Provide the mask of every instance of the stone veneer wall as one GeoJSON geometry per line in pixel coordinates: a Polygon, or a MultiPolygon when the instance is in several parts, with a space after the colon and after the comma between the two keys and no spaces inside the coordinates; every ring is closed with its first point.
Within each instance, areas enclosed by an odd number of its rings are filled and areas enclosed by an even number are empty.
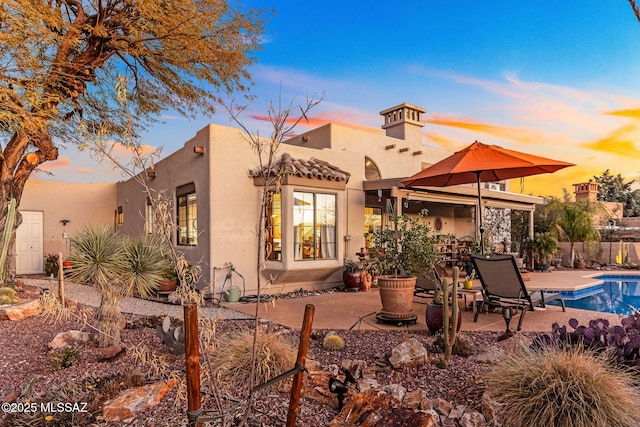
{"type": "MultiPolygon", "coordinates": [[[[500,245],[504,244],[505,240],[511,241],[511,209],[495,208],[491,208],[485,207],[483,210],[483,220],[485,231],[485,236],[488,236],[488,244],[491,246],[500,245]]],[[[511,251],[509,247],[507,251],[511,251]]]]}

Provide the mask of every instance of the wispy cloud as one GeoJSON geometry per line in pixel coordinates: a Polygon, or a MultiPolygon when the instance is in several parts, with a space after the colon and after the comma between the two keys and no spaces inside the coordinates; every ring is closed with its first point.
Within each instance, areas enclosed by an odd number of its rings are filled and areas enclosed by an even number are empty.
{"type": "Polygon", "coordinates": [[[423,122],[443,126],[445,126],[477,132],[481,132],[490,135],[497,136],[504,139],[527,143],[533,143],[537,142],[541,139],[542,133],[525,129],[519,129],[485,123],[462,121],[458,118],[441,116],[433,113],[429,118],[423,119],[423,122]]]}

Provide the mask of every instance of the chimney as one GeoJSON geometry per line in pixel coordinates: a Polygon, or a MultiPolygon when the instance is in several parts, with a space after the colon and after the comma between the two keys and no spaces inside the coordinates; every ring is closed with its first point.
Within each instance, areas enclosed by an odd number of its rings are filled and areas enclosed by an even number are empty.
{"type": "Polygon", "coordinates": [[[420,107],[408,103],[404,103],[382,111],[380,113],[384,118],[384,122],[382,129],[386,129],[386,136],[404,140],[410,143],[421,144],[421,129],[424,125],[421,121],[421,115],[427,111],[420,107]]]}
{"type": "Polygon", "coordinates": [[[598,193],[598,183],[590,181],[585,183],[573,184],[574,188],[574,193],[576,201],[581,201],[585,200],[592,201],[596,201],[598,193]]]}

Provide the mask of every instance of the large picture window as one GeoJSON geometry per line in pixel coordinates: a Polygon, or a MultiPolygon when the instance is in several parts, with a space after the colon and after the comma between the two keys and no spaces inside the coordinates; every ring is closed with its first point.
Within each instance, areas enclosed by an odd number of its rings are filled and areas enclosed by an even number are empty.
{"type": "Polygon", "coordinates": [[[303,192],[296,191],[293,193],[294,199],[293,213],[294,237],[294,260],[336,259],[336,194],[330,194],[303,192]]]}
{"type": "Polygon", "coordinates": [[[177,234],[177,244],[185,246],[197,246],[197,199],[194,184],[188,184],[177,189],[177,223],[178,227],[177,234]]]}

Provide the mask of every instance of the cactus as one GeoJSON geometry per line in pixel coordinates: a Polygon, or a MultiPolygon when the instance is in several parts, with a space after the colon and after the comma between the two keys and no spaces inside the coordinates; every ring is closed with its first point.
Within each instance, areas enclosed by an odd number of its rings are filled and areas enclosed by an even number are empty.
{"type": "Polygon", "coordinates": [[[11,288],[7,287],[0,287],[0,305],[10,304],[14,304],[20,301],[17,297],[15,290],[11,288]]]}
{"type": "Polygon", "coordinates": [[[5,283],[5,265],[7,261],[7,256],[12,233],[15,220],[16,204],[15,198],[12,198],[9,202],[7,210],[7,217],[5,225],[3,234],[2,247],[0,251],[0,283],[5,283]]]}
{"type": "Polygon", "coordinates": [[[329,334],[324,338],[323,343],[323,349],[330,351],[340,351],[344,348],[345,344],[344,340],[334,332],[329,334]]]}
{"type": "Polygon", "coordinates": [[[452,275],[452,290],[450,296],[449,288],[445,283],[443,287],[443,330],[444,346],[445,350],[443,360],[443,367],[445,368],[449,366],[453,346],[456,340],[458,319],[459,313],[457,302],[458,290],[459,268],[457,266],[453,268],[452,275]]]}

